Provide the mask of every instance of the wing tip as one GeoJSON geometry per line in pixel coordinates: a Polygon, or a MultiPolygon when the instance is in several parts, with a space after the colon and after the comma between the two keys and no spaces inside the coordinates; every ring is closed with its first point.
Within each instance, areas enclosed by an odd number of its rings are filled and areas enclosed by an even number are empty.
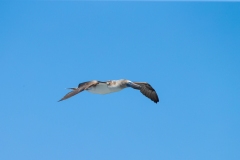
{"type": "Polygon", "coordinates": [[[64,100],[65,100],[65,98],[62,98],[56,102],[60,102],[64,100]]]}
{"type": "Polygon", "coordinates": [[[159,99],[156,93],[156,99],[153,101],[157,104],[159,101],[159,99]]]}
{"type": "Polygon", "coordinates": [[[160,100],[152,100],[157,104],[159,101],[160,100]]]}

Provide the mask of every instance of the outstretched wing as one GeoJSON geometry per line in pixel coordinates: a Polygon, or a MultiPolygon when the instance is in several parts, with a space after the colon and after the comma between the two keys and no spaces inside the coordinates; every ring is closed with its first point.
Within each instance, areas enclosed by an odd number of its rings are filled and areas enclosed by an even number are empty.
{"type": "Polygon", "coordinates": [[[152,86],[146,82],[133,82],[133,83],[138,85],[141,86],[139,89],[141,93],[156,103],[160,101],[159,100],[158,96],[156,92],[152,86]]]}
{"type": "Polygon", "coordinates": [[[100,82],[96,81],[87,81],[89,82],[84,82],[79,84],[77,88],[68,88],[73,90],[72,91],[66,94],[63,98],[58,101],[61,101],[67,99],[85,90],[92,86],[94,86],[98,84],[100,82]]]}

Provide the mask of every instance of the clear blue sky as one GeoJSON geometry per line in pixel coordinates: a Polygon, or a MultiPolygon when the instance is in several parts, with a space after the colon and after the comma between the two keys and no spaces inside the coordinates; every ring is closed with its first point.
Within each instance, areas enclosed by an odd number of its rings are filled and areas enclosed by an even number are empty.
{"type": "Polygon", "coordinates": [[[0,1],[0,70],[1,74],[0,87],[0,160],[64,160],[68,159],[95,160],[158,160],[162,159],[171,160],[240,160],[240,26],[240,3],[236,3],[162,2],[32,2],[6,2],[0,1]],[[150,83],[157,91],[160,101],[157,105],[143,96],[139,91],[128,89],[112,94],[102,96],[84,92],[65,101],[56,102],[69,91],[64,88],[77,86],[81,82],[96,79],[100,81],[125,78],[134,81],[145,81],[150,83]]]}

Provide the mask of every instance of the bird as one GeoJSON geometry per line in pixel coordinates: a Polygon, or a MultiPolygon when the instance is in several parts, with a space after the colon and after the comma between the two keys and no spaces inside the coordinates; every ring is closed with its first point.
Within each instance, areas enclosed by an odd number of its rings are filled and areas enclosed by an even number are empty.
{"type": "Polygon", "coordinates": [[[157,94],[153,87],[148,83],[146,82],[133,82],[129,80],[123,79],[119,79],[121,80],[115,80],[101,81],[95,80],[79,83],[78,87],[70,88],[72,91],[68,93],[62,98],[57,102],[59,102],[67,99],[85,90],[91,93],[98,94],[107,94],[120,91],[123,89],[130,87],[137,90],[140,90],[141,93],[154,102],[157,103],[159,102],[159,99],[157,94]]]}

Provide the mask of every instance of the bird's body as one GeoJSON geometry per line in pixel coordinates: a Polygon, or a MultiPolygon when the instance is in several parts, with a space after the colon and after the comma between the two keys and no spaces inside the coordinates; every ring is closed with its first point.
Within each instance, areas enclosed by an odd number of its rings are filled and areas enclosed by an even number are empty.
{"type": "Polygon", "coordinates": [[[160,101],[159,100],[156,92],[151,86],[151,85],[145,82],[131,82],[130,80],[120,79],[121,80],[116,80],[102,81],[98,81],[96,80],[84,82],[79,84],[77,88],[68,88],[74,90],[67,94],[60,100],[58,101],[61,101],[71,97],[85,90],[92,93],[97,94],[107,94],[120,91],[125,88],[130,87],[134,89],[140,90],[142,94],[149,98],[156,103],[160,101]]]}
{"type": "Polygon", "coordinates": [[[87,89],[85,90],[91,93],[98,94],[108,94],[110,93],[119,91],[123,89],[123,88],[117,86],[115,87],[111,87],[105,83],[100,83],[95,86],[90,87],[87,89]]]}

